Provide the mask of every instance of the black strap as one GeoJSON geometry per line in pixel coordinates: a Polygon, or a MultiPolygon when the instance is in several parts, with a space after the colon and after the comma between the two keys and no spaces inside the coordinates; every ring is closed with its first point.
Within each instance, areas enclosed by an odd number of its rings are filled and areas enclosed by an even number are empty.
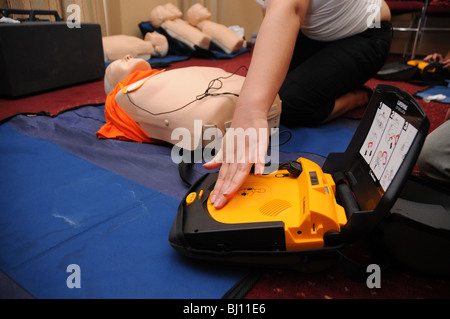
{"type": "Polygon", "coordinates": [[[178,168],[180,177],[185,184],[189,187],[193,186],[192,185],[189,178],[189,172],[193,171],[193,169],[192,168],[195,162],[195,151],[190,151],[183,149],[183,154],[182,161],[179,163],[178,168]]]}
{"type": "Polygon", "coordinates": [[[250,291],[261,277],[263,272],[261,271],[256,270],[248,274],[237,282],[232,288],[226,292],[222,298],[223,299],[243,299],[250,291]]]}
{"type": "Polygon", "coordinates": [[[179,163],[178,168],[180,177],[185,184],[189,187],[193,186],[192,185],[192,184],[189,180],[188,175],[188,171],[192,171],[192,169],[193,163],[187,163],[183,161],[179,163]]]}
{"type": "MultiPolygon", "coordinates": [[[[366,281],[370,273],[368,273],[368,268],[371,264],[375,264],[379,266],[381,271],[382,272],[388,269],[391,265],[391,260],[388,255],[379,241],[379,239],[376,235],[372,235],[366,242],[369,247],[367,255],[371,256],[370,257],[371,261],[358,261],[342,251],[338,250],[338,266],[340,271],[351,280],[357,282],[362,282],[366,281]]],[[[347,249],[352,249],[348,247],[350,246],[346,246],[347,249]]],[[[359,251],[358,256],[362,255],[359,251]]],[[[355,250],[354,254],[357,252],[355,250]]]]}

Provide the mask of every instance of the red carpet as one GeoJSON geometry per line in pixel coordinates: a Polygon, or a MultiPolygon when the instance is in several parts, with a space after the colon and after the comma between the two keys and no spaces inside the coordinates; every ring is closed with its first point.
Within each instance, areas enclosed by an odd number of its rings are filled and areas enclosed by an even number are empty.
{"type": "Polygon", "coordinates": [[[313,274],[307,274],[290,271],[282,271],[275,270],[266,272],[246,297],[246,299],[446,299],[450,298],[450,285],[448,281],[424,277],[405,272],[391,270],[381,274],[381,288],[369,289],[365,283],[359,283],[351,281],[342,274],[338,270],[334,270],[323,273],[313,274]]]}
{"type": "Polygon", "coordinates": [[[43,112],[49,115],[54,116],[64,111],[69,109],[86,105],[93,105],[104,104],[106,97],[104,90],[103,78],[102,80],[97,81],[53,91],[17,99],[12,99],[0,98],[0,121],[4,120],[19,113],[29,113],[34,114],[43,112]]]}
{"type": "MultiPolygon", "coordinates": [[[[380,273],[380,288],[368,288],[366,282],[355,282],[346,277],[337,266],[323,272],[309,274],[290,270],[266,270],[250,292],[246,295],[245,299],[398,299],[450,299],[450,279],[435,278],[396,267],[391,267],[380,273]]],[[[365,264],[370,264],[372,259],[370,254],[364,242],[348,245],[345,251],[349,256],[365,264]]]]}

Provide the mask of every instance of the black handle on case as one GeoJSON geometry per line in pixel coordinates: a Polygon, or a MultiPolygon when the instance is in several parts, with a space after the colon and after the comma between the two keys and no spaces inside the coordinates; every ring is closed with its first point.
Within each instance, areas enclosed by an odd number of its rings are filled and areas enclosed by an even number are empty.
{"type": "Polygon", "coordinates": [[[57,11],[51,10],[34,10],[14,9],[7,8],[1,10],[2,14],[6,17],[9,17],[10,14],[18,14],[29,15],[28,21],[36,21],[36,15],[50,15],[54,16],[56,21],[62,21],[62,20],[57,11]]]}

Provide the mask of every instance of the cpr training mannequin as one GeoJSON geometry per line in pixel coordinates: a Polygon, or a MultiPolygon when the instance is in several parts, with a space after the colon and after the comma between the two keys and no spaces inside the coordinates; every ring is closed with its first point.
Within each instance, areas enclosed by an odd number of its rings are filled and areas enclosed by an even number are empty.
{"type": "Polygon", "coordinates": [[[196,3],[189,8],[186,13],[186,17],[188,22],[192,25],[197,27],[204,33],[210,37],[212,42],[222,49],[225,53],[230,54],[242,49],[243,45],[243,38],[240,37],[235,33],[224,25],[210,21],[211,13],[204,6],[199,3],[196,3]]]}
{"type": "Polygon", "coordinates": [[[102,41],[105,57],[105,62],[113,61],[121,58],[126,55],[130,55],[144,59],[149,60],[151,56],[160,57],[166,56],[168,51],[168,42],[165,36],[156,32],[147,32],[143,40],[137,37],[125,35],[116,35],[103,37],[102,41]]]}
{"type": "Polygon", "coordinates": [[[165,4],[167,5],[160,5],[154,8],[150,13],[150,21],[154,28],[162,28],[173,38],[185,44],[193,50],[195,50],[195,46],[197,46],[208,51],[211,39],[205,34],[185,21],[181,19],[182,13],[177,7],[170,3],[165,4]]]}
{"type": "MultiPolygon", "coordinates": [[[[98,138],[111,138],[144,142],[165,141],[188,150],[193,150],[200,146],[204,147],[211,143],[215,138],[208,138],[201,140],[206,129],[214,129],[209,131],[212,137],[220,136],[216,130],[220,130],[223,136],[233,114],[236,101],[245,77],[226,72],[222,69],[209,67],[189,67],[166,71],[152,69],[148,62],[144,60],[127,56],[110,64],[106,70],[105,77],[105,88],[108,95],[105,105],[105,114],[107,122],[97,133],[98,138]],[[182,134],[186,133],[190,134],[190,139],[182,138],[178,135],[171,136],[175,129],[182,134]],[[209,95],[204,94],[209,86],[209,95]]],[[[268,116],[272,127],[278,127],[278,119],[281,112],[281,102],[277,98],[268,116]]]]}

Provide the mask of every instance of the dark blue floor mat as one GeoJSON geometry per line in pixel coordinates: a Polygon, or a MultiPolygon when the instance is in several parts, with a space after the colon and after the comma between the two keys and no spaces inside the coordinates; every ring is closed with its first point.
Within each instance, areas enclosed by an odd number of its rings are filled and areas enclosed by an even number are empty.
{"type": "Polygon", "coordinates": [[[3,271],[36,298],[219,298],[238,280],[246,274],[244,269],[212,267],[184,259],[170,247],[167,240],[168,234],[176,213],[179,201],[169,196],[95,165],[77,157],[51,142],[21,135],[8,124],[3,124],[0,128],[0,160],[2,175],[0,202],[0,266],[3,271]],[[79,265],[81,288],[68,288],[66,281],[71,274],[66,268],[72,264],[79,265]]]}

